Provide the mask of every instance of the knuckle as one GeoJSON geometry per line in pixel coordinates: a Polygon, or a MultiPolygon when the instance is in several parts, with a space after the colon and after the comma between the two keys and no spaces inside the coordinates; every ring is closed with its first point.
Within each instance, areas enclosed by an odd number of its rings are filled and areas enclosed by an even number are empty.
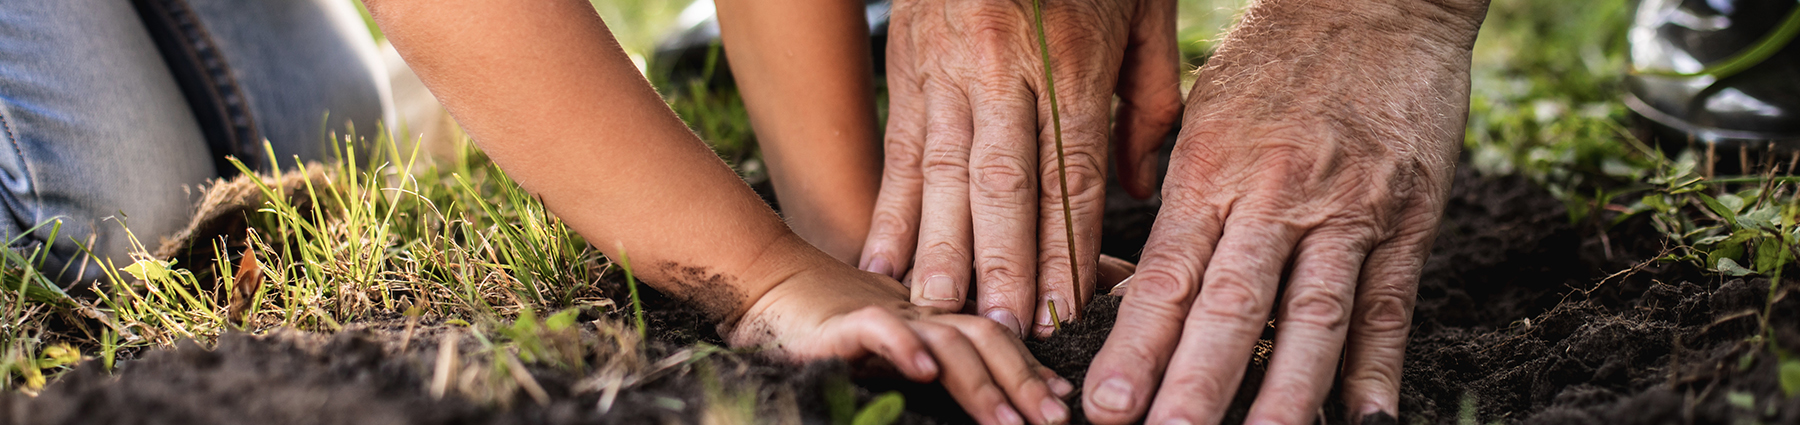
{"type": "Polygon", "coordinates": [[[978,194],[999,197],[1012,197],[1019,194],[1034,192],[1036,170],[1030,170],[1026,162],[1000,154],[983,154],[977,161],[973,178],[978,194]]]}
{"type": "Polygon", "coordinates": [[[1329,288],[1309,287],[1295,287],[1288,303],[1284,323],[1304,324],[1324,329],[1339,329],[1347,325],[1349,318],[1349,308],[1348,301],[1334,293],[1329,288]]]}
{"type": "Polygon", "coordinates": [[[1258,147],[1255,154],[1258,159],[1258,168],[1267,175],[1280,176],[1310,176],[1318,162],[1308,150],[1306,141],[1290,137],[1272,137],[1264,140],[1258,147]]]}
{"type": "Polygon", "coordinates": [[[1366,335],[1387,335],[1406,332],[1410,325],[1410,314],[1412,310],[1412,297],[1399,288],[1384,287],[1372,289],[1357,301],[1359,313],[1355,319],[1356,333],[1366,335]]]}
{"type": "Polygon", "coordinates": [[[941,146],[928,147],[922,160],[922,170],[931,178],[967,179],[968,170],[967,151],[956,147],[941,146]]]}
{"type": "Polygon", "coordinates": [[[912,227],[912,221],[902,218],[900,214],[890,209],[877,209],[871,219],[871,235],[876,238],[897,238],[907,235],[912,227]]]}
{"type": "Polygon", "coordinates": [[[1007,293],[1016,291],[1024,288],[1030,274],[1023,271],[1024,269],[1010,259],[984,255],[978,262],[980,288],[988,292],[1007,293]]]}
{"type": "Polygon", "coordinates": [[[1018,31],[1023,22],[1022,10],[1017,2],[1010,0],[982,0],[976,1],[953,2],[962,9],[956,12],[960,26],[971,35],[999,38],[1009,38],[1018,31]]]}
{"type": "Polygon", "coordinates": [[[1062,181],[1065,174],[1068,193],[1072,196],[1079,194],[1086,195],[1104,188],[1105,178],[1101,155],[1079,150],[1065,150],[1062,160],[1058,160],[1056,152],[1051,151],[1041,167],[1044,172],[1044,180],[1056,182],[1044,184],[1044,195],[1048,198],[1061,197],[1062,181]]]}
{"type": "Polygon", "coordinates": [[[1201,288],[1198,300],[1199,304],[1198,309],[1201,314],[1217,320],[1236,320],[1249,318],[1260,321],[1257,317],[1265,317],[1259,298],[1255,290],[1249,286],[1248,280],[1226,278],[1216,282],[1207,282],[1201,288]]]}
{"type": "Polygon", "coordinates": [[[918,260],[923,268],[928,264],[951,264],[952,268],[958,265],[966,270],[970,256],[967,251],[967,247],[962,244],[941,240],[924,243],[920,248],[918,260]]]}
{"type": "Polygon", "coordinates": [[[1235,375],[1211,373],[1182,373],[1170,378],[1171,382],[1164,385],[1165,388],[1175,390],[1182,400],[1191,400],[1203,403],[1213,403],[1229,394],[1232,388],[1235,388],[1235,375]]]}
{"type": "Polygon", "coordinates": [[[886,167],[890,172],[899,171],[916,171],[920,166],[922,158],[920,146],[899,136],[890,136],[885,139],[884,151],[886,167]]]}
{"type": "Polygon", "coordinates": [[[1400,386],[1399,380],[1402,375],[1399,365],[1387,362],[1365,362],[1346,370],[1343,386],[1346,393],[1359,392],[1397,393],[1400,386]]]}
{"type": "Polygon", "coordinates": [[[982,319],[984,320],[973,320],[968,322],[964,325],[963,332],[973,340],[986,341],[997,341],[1009,338],[1014,338],[1012,331],[995,321],[982,319]]]}
{"type": "Polygon", "coordinates": [[[1161,305],[1179,305],[1194,298],[1196,290],[1195,285],[1187,279],[1179,277],[1162,270],[1143,270],[1133,276],[1128,296],[1143,298],[1161,305]]]}

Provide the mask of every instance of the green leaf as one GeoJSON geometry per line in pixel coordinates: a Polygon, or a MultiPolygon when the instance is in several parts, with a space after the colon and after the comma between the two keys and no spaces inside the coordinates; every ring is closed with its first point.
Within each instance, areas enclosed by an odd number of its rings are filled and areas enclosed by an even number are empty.
{"type": "Polygon", "coordinates": [[[1649,194],[1640,199],[1640,202],[1656,211],[1661,212],[1672,209],[1665,201],[1663,196],[1660,194],[1649,194]]]}
{"type": "Polygon", "coordinates": [[[1789,257],[1780,238],[1774,237],[1761,238],[1757,246],[1756,254],[1752,264],[1753,268],[1760,273],[1766,273],[1785,264],[1789,257]]]}
{"type": "Polygon", "coordinates": [[[1779,369],[1779,378],[1781,386],[1785,395],[1791,397],[1800,393],[1800,358],[1791,358],[1781,362],[1779,369]]]}
{"type": "Polygon", "coordinates": [[[140,280],[151,281],[168,279],[170,276],[170,268],[174,263],[171,261],[165,261],[153,259],[141,259],[123,269],[124,270],[140,280]]]}
{"type": "Polygon", "coordinates": [[[1736,226],[1736,211],[1729,208],[1719,200],[1702,193],[1695,192],[1694,194],[1714,213],[1718,215],[1730,223],[1731,225],[1736,226]]]}
{"type": "Polygon", "coordinates": [[[580,312],[579,308],[570,308],[561,311],[551,316],[545,320],[545,327],[552,332],[559,331],[566,329],[574,325],[580,312]]]}
{"type": "Polygon", "coordinates": [[[905,403],[902,395],[897,392],[887,392],[877,397],[859,411],[852,422],[852,425],[889,425],[898,419],[903,411],[905,403]]]}
{"type": "Polygon", "coordinates": [[[1744,254],[1745,248],[1743,244],[1729,241],[1720,244],[1710,252],[1706,252],[1706,264],[1717,269],[1723,260],[1731,260],[1734,265],[1738,264],[1735,260],[1744,254]]]}
{"type": "Polygon", "coordinates": [[[1736,220],[1741,225],[1745,227],[1755,227],[1760,228],[1775,229],[1780,227],[1778,209],[1778,207],[1771,205],[1764,205],[1752,209],[1738,216],[1736,220]]]}
{"type": "Polygon", "coordinates": [[[1755,273],[1755,272],[1741,266],[1735,261],[1730,258],[1718,258],[1716,268],[1720,273],[1728,275],[1741,277],[1755,273]]]}
{"type": "Polygon", "coordinates": [[[1742,210],[1746,203],[1743,198],[1734,194],[1723,194],[1716,198],[1717,202],[1734,214],[1742,210]]]}
{"type": "Polygon", "coordinates": [[[1732,391],[1725,394],[1728,404],[1747,410],[1754,409],[1755,405],[1755,397],[1750,393],[1738,391],[1732,391]]]}
{"type": "Polygon", "coordinates": [[[849,425],[856,415],[855,398],[855,389],[846,378],[839,376],[827,381],[823,394],[834,424],[843,425],[849,425]]]}
{"type": "Polygon", "coordinates": [[[1726,240],[1732,236],[1728,234],[1722,234],[1702,238],[1693,242],[1694,245],[1712,245],[1717,244],[1726,240]]]}

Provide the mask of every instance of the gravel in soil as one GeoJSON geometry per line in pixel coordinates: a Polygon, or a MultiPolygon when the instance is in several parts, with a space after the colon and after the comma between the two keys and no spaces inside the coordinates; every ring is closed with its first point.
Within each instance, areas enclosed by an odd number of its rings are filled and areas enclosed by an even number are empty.
{"type": "MultiPolygon", "coordinates": [[[[1522,178],[1487,178],[1464,171],[1459,173],[1433,253],[1424,270],[1405,367],[1399,423],[1493,422],[1547,424],[1800,423],[1800,398],[1783,395],[1777,376],[1778,359],[1757,342],[1760,309],[1771,300],[1768,280],[1704,276],[1685,266],[1644,262],[1662,253],[1661,239],[1643,222],[1629,220],[1602,234],[1593,223],[1570,223],[1561,203],[1522,178]]],[[[511,375],[479,372],[498,361],[470,337],[445,346],[446,335],[467,333],[459,327],[426,322],[407,332],[402,318],[353,325],[333,336],[281,330],[261,336],[227,335],[211,350],[189,343],[122,361],[117,373],[104,372],[92,361],[65,375],[34,399],[15,394],[0,399],[0,424],[300,423],[423,424],[729,423],[744,419],[710,407],[741,402],[757,421],[830,423],[829,396],[848,392],[861,403],[884,391],[902,391],[909,407],[901,423],[969,423],[940,387],[880,377],[859,377],[851,387],[841,382],[853,370],[839,361],[795,367],[741,351],[684,349],[695,344],[722,344],[709,322],[652,291],[644,300],[650,309],[650,342],[621,341],[617,317],[587,317],[577,339],[587,368],[526,367],[545,399],[541,403],[511,375]],[[440,398],[432,396],[440,347],[446,346],[470,360],[455,390],[440,398]],[[601,412],[609,385],[615,389],[608,410],[601,412]]],[[[1026,343],[1041,361],[1077,384],[1111,328],[1120,299],[1102,293],[1085,308],[1083,318],[1050,339],[1026,343]]],[[[1110,199],[1104,249],[1115,257],[1134,258],[1156,209],[1155,201],[1110,199]]],[[[1800,353],[1800,287],[1786,282],[1774,296],[1767,343],[1800,353]]],[[[1261,378],[1261,355],[1254,355],[1228,421],[1240,421],[1261,378]]],[[[1345,418],[1335,390],[1324,419],[1339,423],[1345,418]]]]}

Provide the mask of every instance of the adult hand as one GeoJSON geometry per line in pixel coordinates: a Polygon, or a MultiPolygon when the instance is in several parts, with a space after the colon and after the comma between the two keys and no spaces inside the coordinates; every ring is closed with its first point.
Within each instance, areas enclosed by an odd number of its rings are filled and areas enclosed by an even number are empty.
{"type": "Polygon", "coordinates": [[[1273,355],[1247,423],[1308,423],[1313,421],[1342,363],[1343,393],[1354,421],[1374,412],[1396,413],[1402,360],[1419,273],[1436,231],[1463,134],[1467,111],[1469,54],[1487,2],[1374,0],[1323,2],[1268,0],[1256,3],[1199,74],[1164,186],[1164,202],[1137,272],[1131,279],[1112,334],[1086,375],[1084,408],[1096,423],[1124,423],[1148,416],[1148,423],[1217,423],[1232,400],[1253,347],[1273,310],[1276,330],[1273,355]]]}
{"type": "Polygon", "coordinates": [[[1093,292],[1104,198],[1109,125],[1113,94],[1119,94],[1117,125],[1112,128],[1120,170],[1133,194],[1147,196],[1155,185],[1155,151],[1180,112],[1177,50],[1174,41],[1174,0],[1045,0],[1044,17],[1060,105],[1070,210],[1076,237],[1072,260],[1066,234],[1054,130],[1032,0],[899,0],[892,8],[887,60],[891,107],[885,145],[886,165],[871,227],[859,264],[862,269],[899,278],[911,275],[911,298],[917,304],[955,311],[969,307],[1018,333],[1049,334],[1054,327],[1049,303],[1055,302],[1058,320],[1072,321],[1093,292]],[[1080,266],[1080,281],[1071,279],[1070,261],[1080,266]],[[964,303],[973,293],[974,305],[964,303]]]}
{"type": "Polygon", "coordinates": [[[1061,399],[1073,391],[1073,385],[1034,359],[1019,339],[995,321],[967,315],[951,314],[907,302],[907,289],[888,277],[859,271],[834,261],[814,261],[815,266],[793,275],[758,299],[733,329],[727,332],[732,346],[760,345],[777,355],[796,360],[839,358],[853,361],[879,359],[888,363],[903,376],[919,382],[940,381],[970,416],[985,424],[1066,424],[1070,411],[1061,399]]]}

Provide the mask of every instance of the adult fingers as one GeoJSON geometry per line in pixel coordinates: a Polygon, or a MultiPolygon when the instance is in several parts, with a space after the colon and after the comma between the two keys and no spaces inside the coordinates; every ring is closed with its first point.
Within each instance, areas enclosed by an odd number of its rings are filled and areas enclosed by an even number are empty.
{"type": "Polygon", "coordinates": [[[1211,204],[1196,202],[1191,191],[1173,191],[1161,210],[1161,219],[1155,222],[1143,256],[1119,307],[1115,328],[1090,366],[1084,384],[1084,410],[1090,421],[1106,424],[1129,423],[1141,417],[1147,408],[1149,399],[1158,385],[1181,336],[1182,328],[1200,284],[1200,278],[1220,236],[1223,220],[1222,212],[1211,204]]]}
{"type": "Polygon", "coordinates": [[[1062,424],[1068,420],[1068,408],[1050,387],[1047,380],[1040,372],[1046,369],[1037,362],[1018,338],[1007,329],[989,320],[963,315],[946,315],[942,316],[932,316],[930,320],[951,324],[964,333],[980,353],[988,371],[1000,387],[1006,392],[1011,403],[1032,423],[1062,424]]]}
{"type": "Polygon", "coordinates": [[[1023,418],[1012,406],[1004,391],[996,385],[981,354],[970,340],[959,330],[949,325],[928,321],[917,320],[907,322],[912,331],[923,339],[937,359],[960,359],[956,361],[943,362],[940,379],[944,386],[964,409],[981,423],[1015,425],[1024,424],[1023,418]]]}
{"type": "Polygon", "coordinates": [[[1101,84],[1095,81],[1065,81],[1070,85],[1058,87],[1061,104],[1061,145],[1059,150],[1055,125],[1050,118],[1048,97],[1041,98],[1039,158],[1040,180],[1038,237],[1038,296],[1034,335],[1047,338],[1055,329],[1056,321],[1067,322],[1075,320],[1092,293],[1096,281],[1095,266],[1099,248],[1100,227],[1104,212],[1107,145],[1106,126],[1110,93],[1083,89],[1101,84]],[[1080,271],[1071,270],[1072,261],[1080,271]]]}
{"type": "MultiPolygon", "coordinates": [[[[1038,287],[1036,258],[1038,173],[1035,157],[1037,152],[1035,100],[1023,81],[1009,78],[1010,74],[998,74],[970,94],[976,122],[983,123],[974,130],[974,144],[970,153],[971,209],[973,227],[978,310],[982,315],[1006,326],[1016,337],[1024,335],[1026,321],[1035,311],[1038,287]]],[[[999,57],[1003,53],[993,48],[983,57],[999,57]]],[[[997,45],[998,41],[979,40],[980,45],[997,45]]]]}
{"type": "Polygon", "coordinates": [[[1435,220],[1427,221],[1410,229],[1374,248],[1365,263],[1355,295],[1344,359],[1342,392],[1353,421],[1377,412],[1398,413],[1398,394],[1406,341],[1416,296],[1419,275],[1437,228],[1435,220]]]}
{"type": "Polygon", "coordinates": [[[1260,206],[1234,209],[1214,255],[1203,277],[1201,289],[1185,321],[1180,342],[1148,415],[1151,423],[1162,423],[1175,419],[1184,419],[1192,423],[1217,423],[1235,393],[1251,349],[1263,330],[1277,291],[1283,269],[1302,232],[1299,227],[1275,218],[1279,207],[1260,206]]]}
{"type": "Polygon", "coordinates": [[[1117,171],[1127,192],[1136,198],[1145,199],[1155,193],[1158,150],[1183,110],[1179,90],[1180,56],[1176,38],[1176,3],[1172,0],[1147,0],[1138,10],[1131,29],[1116,91],[1120,99],[1113,128],[1117,171]]]}
{"type": "Polygon", "coordinates": [[[921,158],[924,151],[926,118],[925,105],[910,28],[911,15],[903,10],[912,6],[904,1],[891,16],[887,58],[887,73],[889,84],[889,114],[884,143],[883,175],[868,235],[858,265],[860,269],[901,279],[910,267],[917,240],[918,223],[920,218],[924,181],[921,158]]]}
{"type": "Polygon", "coordinates": [[[969,195],[969,153],[973,131],[969,103],[960,87],[949,81],[938,79],[927,82],[926,93],[928,102],[925,151],[922,160],[925,184],[911,299],[915,304],[955,311],[962,309],[968,290],[972,260],[972,237],[969,195]]]}
{"type": "Polygon", "coordinates": [[[1310,231],[1300,244],[1276,320],[1275,350],[1262,386],[1248,417],[1248,423],[1305,423],[1313,421],[1329,390],[1343,352],[1343,345],[1360,268],[1374,240],[1372,224],[1340,222],[1310,231]]]}

